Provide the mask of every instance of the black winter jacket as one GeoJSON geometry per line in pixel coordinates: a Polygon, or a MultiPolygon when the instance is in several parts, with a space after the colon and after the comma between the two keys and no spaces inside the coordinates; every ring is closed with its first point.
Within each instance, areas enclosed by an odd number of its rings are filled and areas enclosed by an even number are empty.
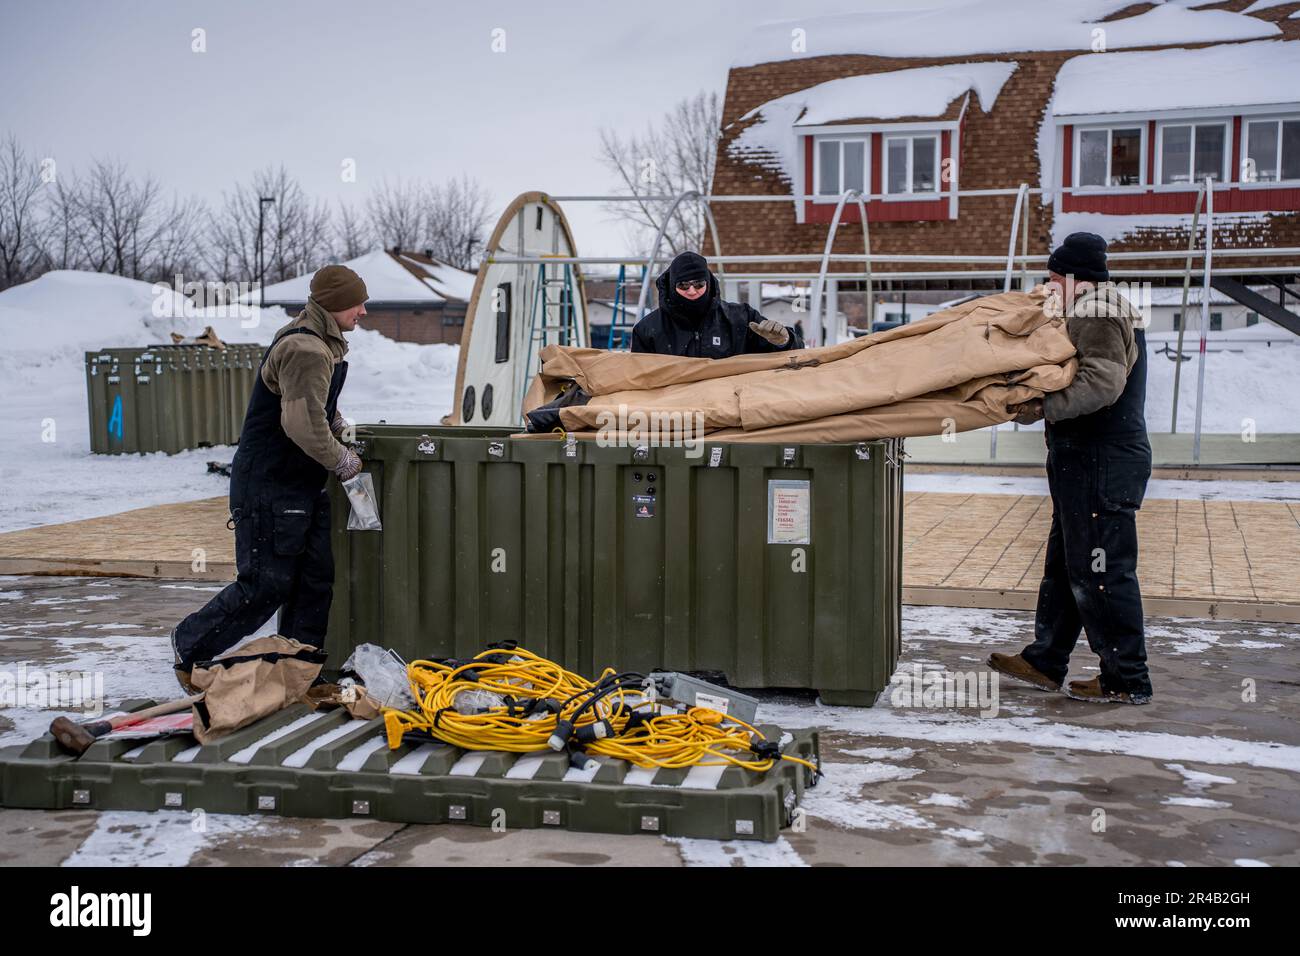
{"type": "Polygon", "coordinates": [[[746,304],[721,301],[717,278],[710,273],[710,287],[707,293],[712,299],[709,309],[697,325],[671,307],[673,293],[668,287],[668,271],[664,270],[656,281],[660,307],[649,313],[633,327],[631,351],[718,359],[746,353],[776,352],[803,349],[804,343],[794,329],[788,326],[789,338],[784,347],[775,346],[748,328],[749,323],[763,321],[764,316],[746,304]]]}

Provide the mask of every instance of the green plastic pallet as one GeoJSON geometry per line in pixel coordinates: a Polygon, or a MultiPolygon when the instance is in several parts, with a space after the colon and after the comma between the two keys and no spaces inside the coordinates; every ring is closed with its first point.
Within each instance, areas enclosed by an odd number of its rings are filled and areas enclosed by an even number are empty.
{"type": "MultiPolygon", "coordinates": [[[[731,766],[652,771],[602,757],[594,775],[571,769],[565,754],[518,754],[490,751],[470,752],[436,742],[409,741],[394,751],[387,747],[382,720],[353,720],[345,711],[313,712],[297,704],[212,744],[200,747],[189,734],[147,742],[100,740],[78,760],[64,753],[49,734],[28,744],[0,749],[0,807],[42,809],[151,810],[166,809],[315,818],[364,818],[403,823],[456,823],[512,829],[554,828],[588,832],[774,841],[789,823],[814,774],[803,766],[783,760],[763,775],[731,766]]],[[[777,727],[759,727],[769,740],[782,740],[783,752],[819,763],[816,732],[783,735],[777,727]]],[[[136,711],[155,702],[129,701],[124,709],[136,711]]]]}

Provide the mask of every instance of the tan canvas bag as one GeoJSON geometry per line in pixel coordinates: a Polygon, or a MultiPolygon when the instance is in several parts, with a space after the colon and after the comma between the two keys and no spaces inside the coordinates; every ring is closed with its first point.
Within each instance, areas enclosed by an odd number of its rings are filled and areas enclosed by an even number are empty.
{"type": "Polygon", "coordinates": [[[194,704],[194,735],[202,743],[208,743],[299,701],[319,674],[326,659],[325,651],[278,635],[273,635],[256,639],[212,660],[195,663],[190,681],[205,696],[194,704]]]}

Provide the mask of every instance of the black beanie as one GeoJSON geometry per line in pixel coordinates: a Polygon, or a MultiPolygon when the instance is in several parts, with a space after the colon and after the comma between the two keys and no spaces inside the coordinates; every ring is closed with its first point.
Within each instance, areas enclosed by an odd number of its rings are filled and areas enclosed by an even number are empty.
{"type": "Polygon", "coordinates": [[[1062,245],[1052,252],[1048,261],[1048,270],[1063,276],[1073,276],[1076,281],[1106,282],[1109,277],[1106,255],[1107,243],[1100,235],[1077,231],[1067,236],[1062,245]]]}
{"type": "Polygon", "coordinates": [[[679,282],[694,280],[707,280],[710,275],[706,259],[697,253],[688,251],[680,254],[673,259],[668,268],[670,288],[675,289],[679,282]]]}

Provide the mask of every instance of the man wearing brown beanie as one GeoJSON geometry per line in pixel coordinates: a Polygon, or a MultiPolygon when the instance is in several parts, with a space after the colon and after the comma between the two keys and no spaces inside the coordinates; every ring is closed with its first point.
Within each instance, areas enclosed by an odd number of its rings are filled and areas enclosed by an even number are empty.
{"type": "Polygon", "coordinates": [[[296,319],[277,331],[264,355],[245,417],[232,468],[230,496],[231,524],[235,533],[237,580],[218,593],[205,607],[185,618],[171,633],[177,675],[182,687],[190,692],[189,674],[195,662],[214,658],[257,630],[279,609],[278,633],[309,645],[323,647],[332,594],[333,568],[329,498],[324,488],[330,471],[346,482],[362,469],[358,455],[339,440],[347,426],[337,406],[347,370],[345,333],[353,330],[365,312],[366,288],[362,278],[344,265],[329,265],[314,274],[305,308],[296,319]]]}

